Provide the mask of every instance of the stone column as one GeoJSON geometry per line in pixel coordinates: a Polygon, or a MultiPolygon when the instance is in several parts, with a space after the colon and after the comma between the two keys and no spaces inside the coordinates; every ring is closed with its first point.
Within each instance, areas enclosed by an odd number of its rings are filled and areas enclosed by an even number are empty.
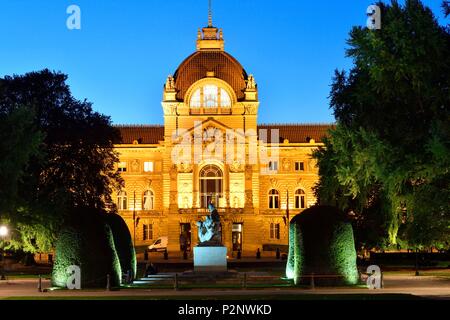
{"type": "Polygon", "coordinates": [[[172,165],[170,171],[170,187],[169,208],[171,213],[174,213],[178,211],[178,191],[177,193],[178,187],[178,172],[177,167],[176,165],[172,165]]]}
{"type": "Polygon", "coordinates": [[[223,180],[224,186],[224,194],[226,201],[226,208],[230,208],[230,176],[229,172],[230,172],[229,168],[229,164],[225,164],[224,167],[224,182],[223,180]]]}
{"type": "Polygon", "coordinates": [[[193,208],[198,208],[199,206],[198,200],[199,196],[199,179],[198,164],[194,164],[193,167],[193,199],[192,204],[193,202],[193,208]]]}
{"type": "Polygon", "coordinates": [[[252,188],[253,166],[251,165],[246,165],[245,170],[245,209],[253,209],[253,192],[252,188]]]}

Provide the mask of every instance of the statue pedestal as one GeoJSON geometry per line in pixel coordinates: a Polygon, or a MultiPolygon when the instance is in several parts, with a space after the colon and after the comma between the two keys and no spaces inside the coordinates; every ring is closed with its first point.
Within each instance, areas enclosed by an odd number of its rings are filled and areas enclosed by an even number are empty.
{"type": "Polygon", "coordinates": [[[227,248],[223,246],[195,246],[194,249],[194,272],[227,272],[227,248]]]}

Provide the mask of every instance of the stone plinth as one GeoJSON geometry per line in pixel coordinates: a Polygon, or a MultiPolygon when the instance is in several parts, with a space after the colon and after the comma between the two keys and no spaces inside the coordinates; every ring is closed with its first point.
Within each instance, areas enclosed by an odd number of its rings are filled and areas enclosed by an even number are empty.
{"type": "Polygon", "coordinates": [[[194,249],[194,272],[223,272],[227,271],[227,248],[223,246],[195,246],[194,249]]]}

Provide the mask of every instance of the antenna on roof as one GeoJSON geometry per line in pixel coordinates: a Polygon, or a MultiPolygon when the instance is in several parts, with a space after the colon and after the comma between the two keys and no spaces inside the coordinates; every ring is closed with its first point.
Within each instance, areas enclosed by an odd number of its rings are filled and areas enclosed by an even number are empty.
{"type": "Polygon", "coordinates": [[[212,20],[212,0],[209,0],[209,4],[208,17],[208,27],[213,27],[212,20]]]}

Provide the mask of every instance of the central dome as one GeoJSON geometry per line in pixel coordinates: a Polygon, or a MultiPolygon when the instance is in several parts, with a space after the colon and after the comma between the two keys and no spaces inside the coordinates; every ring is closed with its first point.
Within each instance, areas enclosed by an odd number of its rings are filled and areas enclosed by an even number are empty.
{"type": "Polygon", "coordinates": [[[174,74],[175,87],[177,91],[176,97],[178,101],[183,101],[187,90],[196,82],[207,77],[207,73],[213,72],[215,77],[227,82],[233,89],[239,101],[244,99],[244,91],[246,88],[246,82],[248,79],[248,75],[240,63],[233,57],[229,54],[223,51],[197,51],[184,60],[174,74]]]}

